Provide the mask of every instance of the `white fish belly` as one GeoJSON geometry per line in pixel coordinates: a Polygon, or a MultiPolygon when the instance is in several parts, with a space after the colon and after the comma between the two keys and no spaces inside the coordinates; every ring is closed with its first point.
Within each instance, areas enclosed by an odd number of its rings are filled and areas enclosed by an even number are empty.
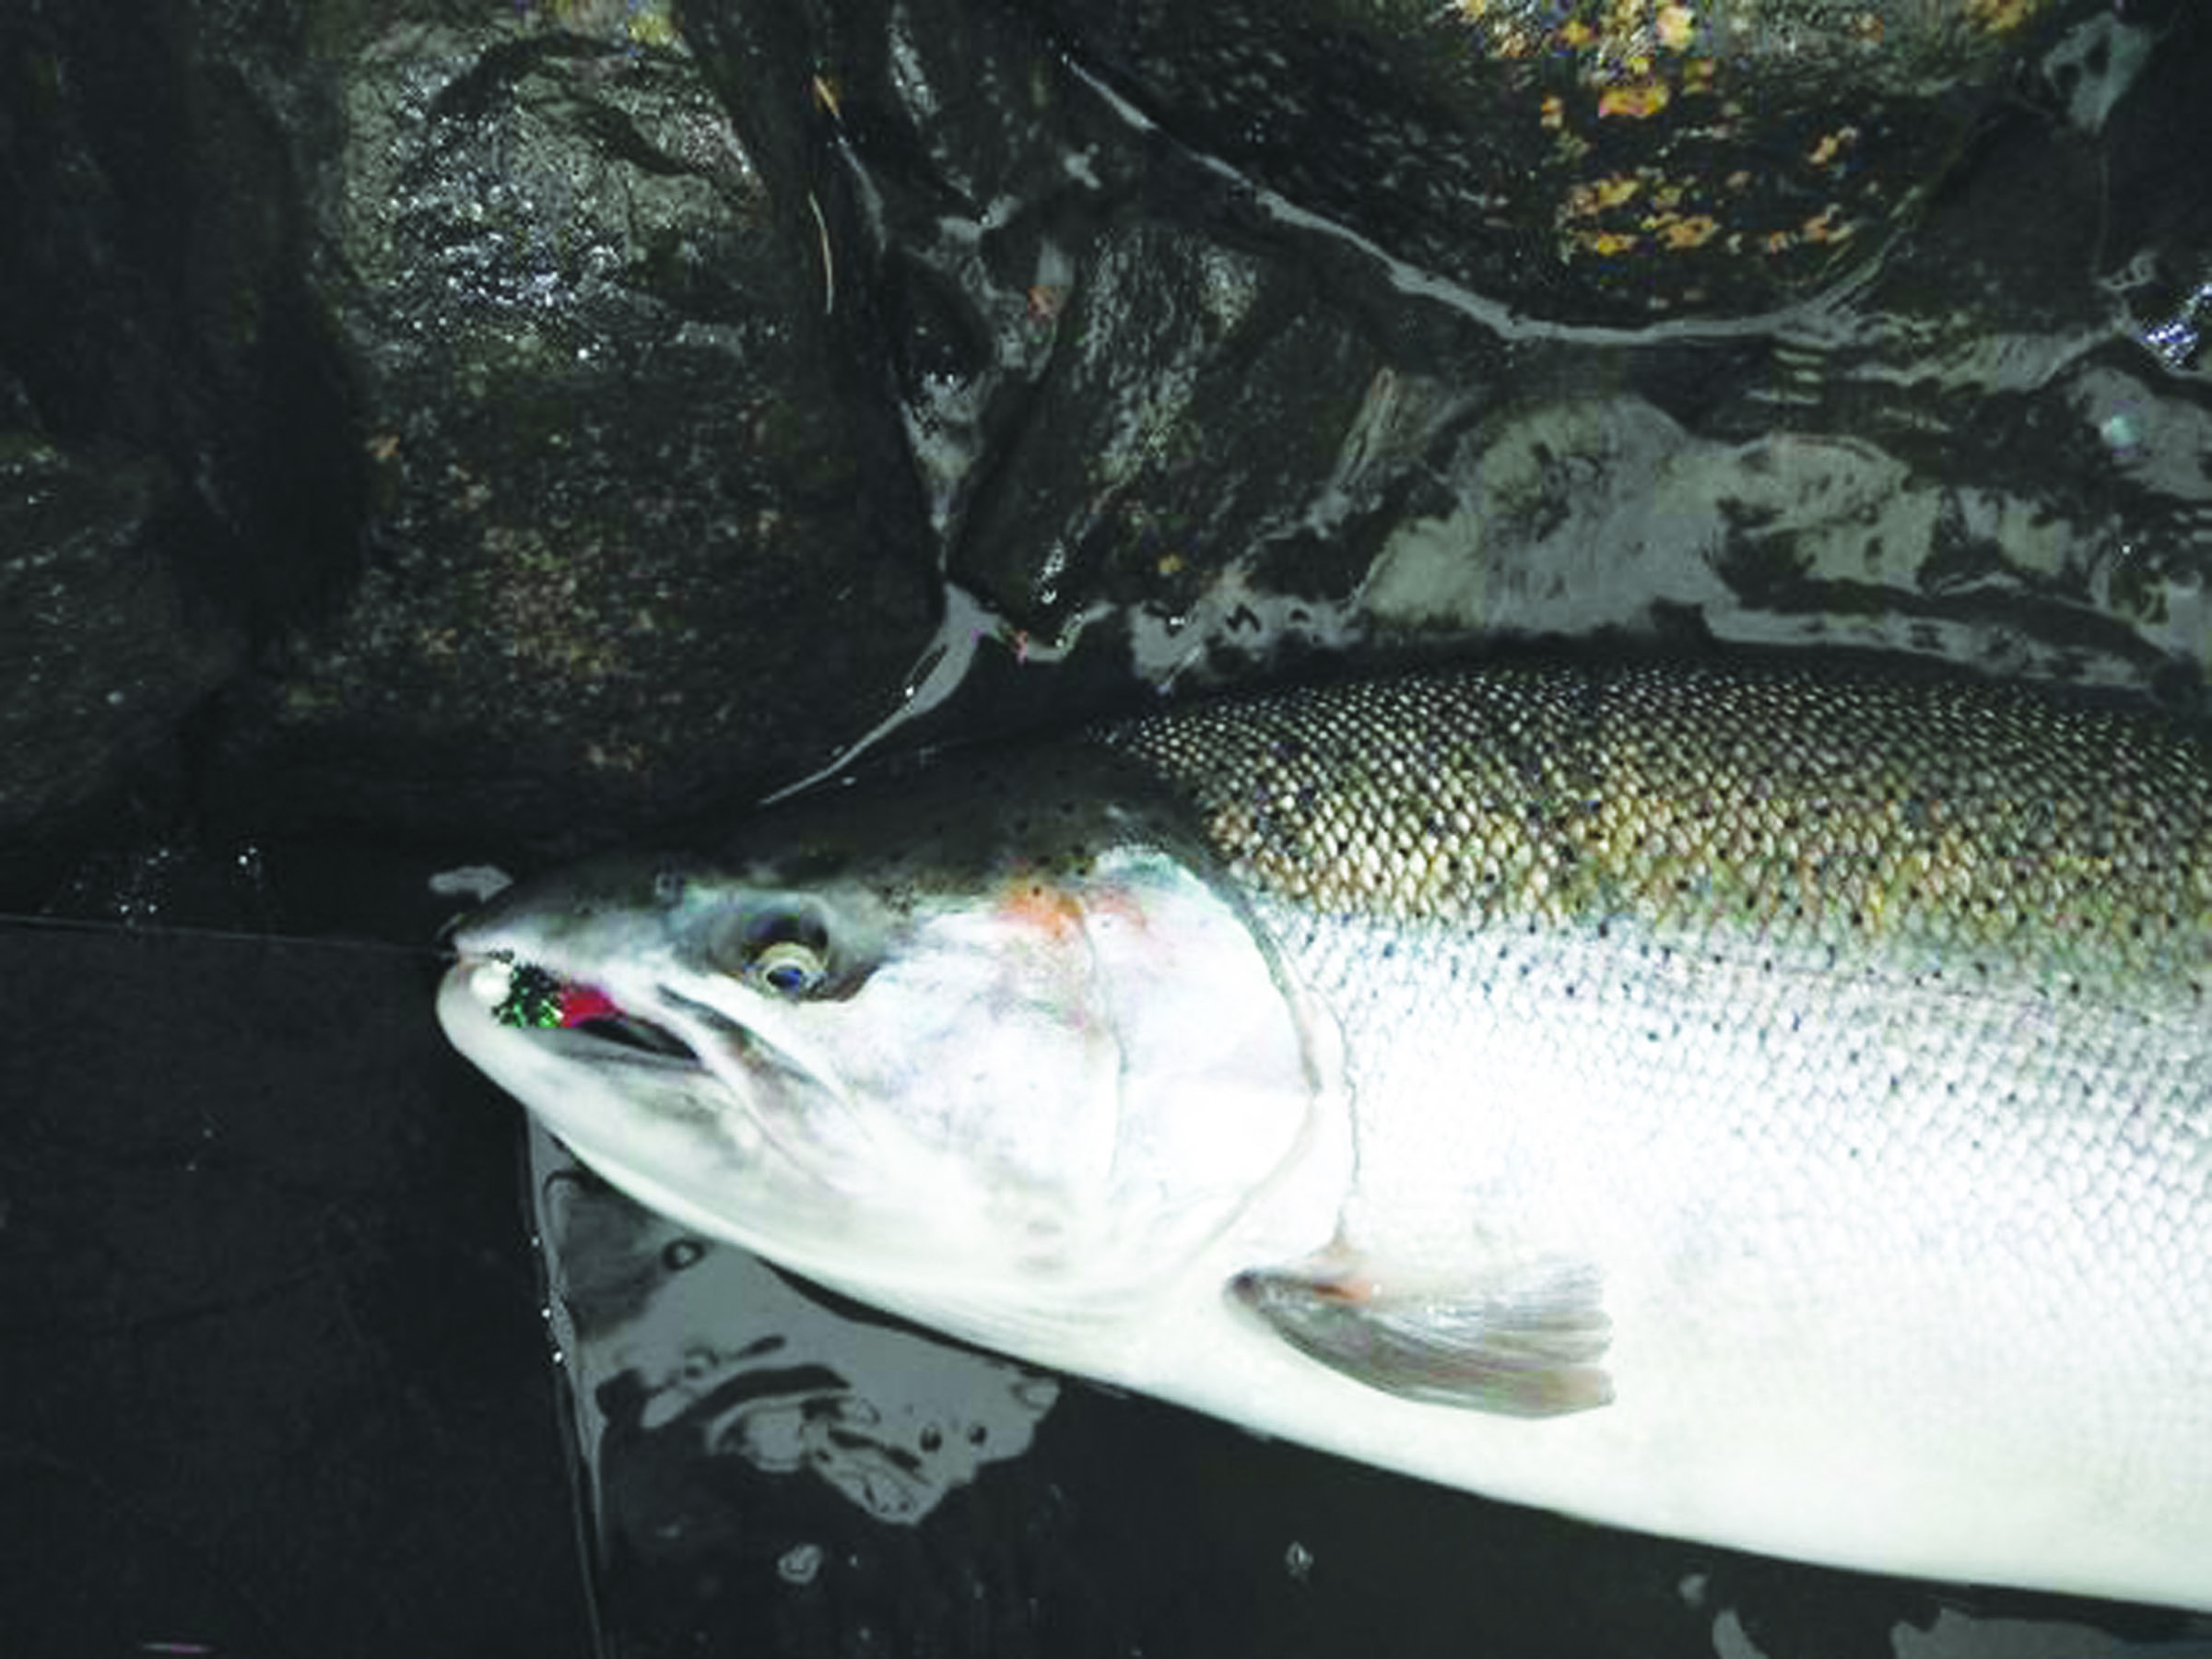
{"type": "Polygon", "coordinates": [[[1568,931],[1446,936],[1314,922],[1286,906],[1270,919],[1300,971],[1335,1005],[1351,1058],[1359,1169],[1344,1233],[1384,1283],[1396,1271],[1446,1283],[1455,1267],[1536,1255],[1591,1264],[1603,1276],[1614,1402],[1573,1416],[1527,1421],[1394,1398],[1327,1371],[1218,1305],[1218,1276],[1239,1265],[1233,1241],[1124,1368],[1136,1384],[1272,1430],[1457,1485],[1631,1526],[1872,1570],[2212,1606],[2212,1055],[2185,1005],[2119,1009],[2104,999],[1775,959],[1730,945],[1716,956],[1568,931]]]}

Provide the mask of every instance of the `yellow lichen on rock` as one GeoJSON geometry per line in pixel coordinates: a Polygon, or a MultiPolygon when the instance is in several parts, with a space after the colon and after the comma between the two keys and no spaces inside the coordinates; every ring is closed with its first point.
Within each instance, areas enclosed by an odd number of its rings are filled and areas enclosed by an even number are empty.
{"type": "Polygon", "coordinates": [[[1665,215],[1654,220],[1653,226],[1662,245],[1671,250],[1687,250],[1702,246],[1718,234],[1720,228],[1717,220],[1707,215],[1686,216],[1665,215]]]}
{"type": "Polygon", "coordinates": [[[1671,100],[1671,91],[1664,81],[1653,79],[1607,88],[1601,95],[1598,103],[1599,117],[1626,116],[1634,119],[1641,119],[1661,112],[1671,100]]]}
{"type": "Polygon", "coordinates": [[[2006,33],[2017,29],[2041,9],[2041,0],[1966,0],[1965,12],[1968,22],[1976,29],[1988,33],[2006,33]]]}

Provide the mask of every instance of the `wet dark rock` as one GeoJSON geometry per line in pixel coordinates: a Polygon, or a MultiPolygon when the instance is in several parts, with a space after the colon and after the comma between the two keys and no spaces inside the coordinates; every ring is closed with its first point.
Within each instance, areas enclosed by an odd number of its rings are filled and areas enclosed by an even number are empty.
{"type": "Polygon", "coordinates": [[[243,635],[186,575],[194,517],[165,466],[117,448],[70,455],[26,432],[0,430],[0,836],[18,835],[46,821],[71,819],[138,781],[174,771],[179,734],[214,688],[240,668],[243,635]]]}
{"type": "Polygon", "coordinates": [[[1053,358],[972,519],[953,571],[1026,627],[1051,635],[1085,606],[1144,604],[1171,613],[1187,609],[1222,570],[1251,559],[1263,543],[1292,534],[1333,486],[1341,451],[1383,364],[1374,348],[1290,266],[1173,226],[1139,221],[1115,227],[1088,253],[1060,317],[1053,358]]]}
{"type": "Polygon", "coordinates": [[[503,819],[525,830],[573,811],[641,823],[732,786],[818,765],[841,735],[881,715],[929,627],[926,543],[888,415],[853,400],[813,237],[795,242],[693,58],[674,47],[490,25],[465,30],[424,24],[365,41],[343,76],[346,143],[323,161],[315,292],[338,325],[359,403],[368,571],[341,617],[283,640],[278,673],[251,696],[235,750],[241,777],[275,768],[344,813],[404,806],[414,821],[503,819]]]}
{"type": "Polygon", "coordinates": [[[631,823],[812,765],[888,707],[932,624],[930,536],[900,431],[830,289],[815,222],[781,215],[715,91],[662,10],[631,6],[489,8],[465,23],[448,7],[253,6],[211,0],[143,18],[133,6],[33,5],[6,24],[9,144],[0,216],[13,256],[0,277],[0,352],[28,413],[63,442],[118,446],[165,461],[205,525],[179,572],[257,646],[253,674],[231,679],[196,736],[208,759],[184,794],[221,817],[260,825],[328,818],[532,830],[582,813],[631,823]]]}
{"type": "MultiPolygon", "coordinates": [[[[478,835],[606,839],[807,772],[896,709],[917,664],[978,665],[947,711],[994,726],[1087,707],[1101,687],[1224,677],[1299,651],[1652,628],[1684,616],[1718,641],[1883,644],[2014,670],[2136,681],[2206,661],[2212,548],[2202,349],[2212,277],[2201,151],[2201,14],[2025,0],[1604,6],[1053,7],[1041,0],[565,1],[487,6],[27,0],[0,19],[0,418],[53,451],[83,522],[25,516],[18,558],[80,571],[39,537],[122,546],[194,615],[180,672],[92,630],[74,649],[159,685],[173,732],[95,737],[65,787],[6,780],[18,802],[76,799],[129,777],[153,817],[208,815],[239,831],[312,820],[478,835]],[[938,639],[938,580],[947,573],[988,607],[938,639]]],[[[34,688],[23,719],[76,730],[34,688]]]]}
{"type": "Polygon", "coordinates": [[[213,533],[194,545],[195,572],[241,624],[254,629],[330,595],[350,568],[357,500],[339,370],[326,324],[307,299],[298,184],[287,135],[225,48],[222,25],[184,6],[147,6],[126,0],[25,0],[0,9],[0,356],[48,437],[75,453],[100,443],[159,460],[196,502],[213,533]]]}
{"type": "Polygon", "coordinates": [[[2104,48],[2106,64],[2138,62],[2127,96],[2113,102],[2102,129],[2110,193],[2100,206],[2103,228],[2099,276],[2115,293],[2136,334],[2170,371],[2203,382],[2212,370],[2204,339],[2212,326],[2212,194],[2204,187],[2203,158],[2212,153],[2212,104],[2203,97],[2203,63],[2212,22],[2203,6],[2183,6],[2131,46],[2099,32],[2093,43],[2104,48]]]}
{"type": "Polygon", "coordinates": [[[958,0],[853,0],[822,17],[818,35],[796,41],[758,28],[750,7],[698,4],[686,14],[693,33],[733,81],[729,103],[739,118],[788,125],[806,115],[816,136],[804,176],[849,287],[851,348],[894,394],[942,546],[959,543],[982,473],[1030,417],[1030,389],[1045,371],[1079,267],[1101,224],[1143,186],[1149,164],[1145,142],[1067,70],[1041,28],[1017,9],[958,0]]]}
{"type": "Polygon", "coordinates": [[[1667,317],[1759,314],[1825,291],[1865,265],[1903,224],[1982,120],[2010,96],[2020,65],[2083,5],[2041,0],[1734,0],[1723,5],[1401,0],[1383,6],[1318,0],[1297,3],[1031,0],[1085,61],[1170,132],[1409,262],[1509,307],[1555,320],[1633,326],[1667,317]]]}

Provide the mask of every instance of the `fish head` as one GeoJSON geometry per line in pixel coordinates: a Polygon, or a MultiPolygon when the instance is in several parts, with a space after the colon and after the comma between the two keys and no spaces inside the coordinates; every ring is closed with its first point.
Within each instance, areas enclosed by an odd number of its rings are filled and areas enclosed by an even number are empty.
{"type": "Polygon", "coordinates": [[[1173,826],[1064,771],[1047,781],[996,771],[901,791],[855,791],[762,818],[735,847],[715,856],[610,857],[516,887],[463,926],[439,1013],[453,1043],[614,1183],[650,1206],[851,1293],[996,1345],[1049,1351],[1039,1326],[1107,1317],[1192,1264],[1308,1137],[1323,1082],[1312,1018],[1241,902],[1173,826]]]}

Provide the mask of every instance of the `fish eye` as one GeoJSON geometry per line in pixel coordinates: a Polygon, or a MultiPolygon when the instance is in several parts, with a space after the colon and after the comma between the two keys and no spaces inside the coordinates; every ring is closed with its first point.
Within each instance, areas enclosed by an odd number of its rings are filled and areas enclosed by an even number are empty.
{"type": "Polygon", "coordinates": [[[757,988],[785,999],[803,999],[818,992],[830,980],[832,958],[829,931],[816,907],[806,901],[772,901],[747,907],[738,914],[727,918],[713,945],[712,954],[727,971],[757,988]]]}
{"type": "Polygon", "coordinates": [[[758,982],[780,995],[794,998],[805,997],[819,987],[827,977],[827,965],[820,951],[814,946],[797,939],[773,941],[761,949],[752,963],[752,974],[758,982]]]}

